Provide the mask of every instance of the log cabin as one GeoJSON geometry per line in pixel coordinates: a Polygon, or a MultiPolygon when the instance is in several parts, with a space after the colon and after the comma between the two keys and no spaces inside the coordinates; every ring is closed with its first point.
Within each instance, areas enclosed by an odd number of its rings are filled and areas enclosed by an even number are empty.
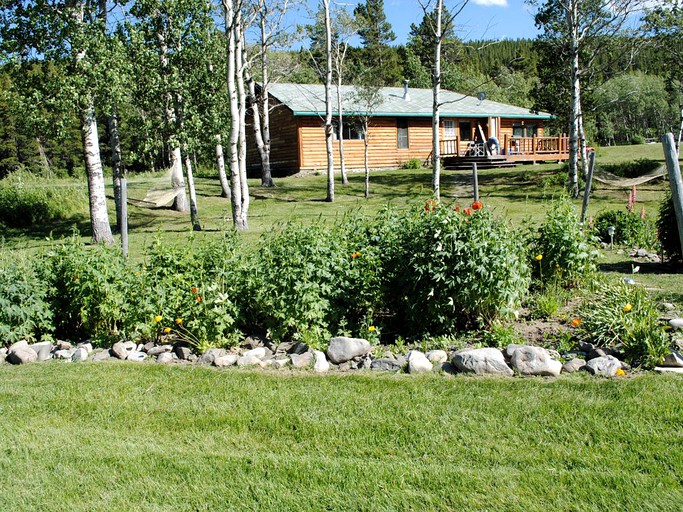
{"type": "MultiPolygon", "coordinates": [[[[568,140],[566,136],[546,137],[544,122],[552,117],[549,113],[533,112],[528,109],[448,91],[442,90],[440,116],[440,150],[445,168],[471,168],[471,162],[478,162],[479,168],[504,167],[523,162],[560,161],[568,159],[568,140]]],[[[324,122],[325,113],[324,86],[315,84],[274,84],[269,87],[270,100],[271,168],[274,176],[290,175],[302,171],[323,171],[327,168],[324,122]]],[[[374,168],[398,168],[408,161],[417,159],[424,165],[429,165],[432,158],[432,90],[411,88],[406,83],[404,87],[388,87],[380,89],[381,103],[372,110],[368,125],[369,167],[374,168]]],[[[342,133],[337,129],[336,88],[332,87],[335,119],[334,146],[335,167],[339,168],[339,138],[343,137],[346,169],[363,168],[364,148],[363,132],[357,119],[362,107],[354,100],[356,89],[352,86],[342,86],[342,133]]],[[[249,127],[247,163],[251,175],[258,175],[261,162],[249,127]]]]}

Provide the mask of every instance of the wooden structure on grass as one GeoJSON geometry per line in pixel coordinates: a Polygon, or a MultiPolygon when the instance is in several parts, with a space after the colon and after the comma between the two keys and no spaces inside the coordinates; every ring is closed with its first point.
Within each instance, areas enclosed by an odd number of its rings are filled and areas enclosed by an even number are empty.
{"type": "MultiPolygon", "coordinates": [[[[567,160],[568,156],[568,136],[545,137],[544,121],[551,118],[549,114],[442,90],[440,116],[441,155],[445,169],[471,168],[472,162],[477,162],[479,169],[513,166],[519,163],[567,160]],[[494,137],[499,144],[491,143],[494,137]]],[[[274,84],[269,87],[271,98],[271,164],[274,175],[288,175],[303,171],[324,171],[327,166],[324,127],[324,85],[274,84]]],[[[398,168],[408,161],[416,159],[428,166],[432,158],[432,89],[411,89],[403,88],[381,88],[383,102],[373,111],[368,130],[370,168],[398,168]]],[[[341,91],[344,105],[342,131],[335,130],[335,141],[343,136],[346,168],[363,168],[364,139],[358,122],[353,115],[361,111],[353,99],[355,91],[352,86],[343,86],[341,91]]],[[[247,164],[251,174],[257,175],[261,166],[255,143],[251,139],[248,145],[247,164]]],[[[335,142],[335,165],[339,166],[338,142],[335,142]]],[[[251,137],[251,128],[246,133],[251,137]]]]}

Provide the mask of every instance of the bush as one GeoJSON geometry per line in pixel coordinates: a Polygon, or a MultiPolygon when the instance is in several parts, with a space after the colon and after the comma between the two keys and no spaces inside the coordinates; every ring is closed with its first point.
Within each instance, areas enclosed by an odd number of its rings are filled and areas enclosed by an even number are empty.
{"type": "Polygon", "coordinates": [[[616,348],[623,352],[627,361],[631,364],[652,367],[660,363],[669,348],[669,340],[658,320],[659,315],[654,304],[643,287],[621,283],[617,284],[604,284],[588,296],[579,310],[580,325],[576,331],[579,337],[600,347],[616,348]]]}
{"type": "Polygon", "coordinates": [[[400,215],[388,214],[381,225],[385,259],[383,281],[385,304],[394,316],[395,326],[407,335],[442,335],[473,326],[487,326],[499,318],[511,315],[529,288],[529,269],[520,240],[501,222],[497,221],[487,209],[461,211],[429,200],[425,207],[400,215]]]}
{"type": "Polygon", "coordinates": [[[566,287],[572,287],[577,286],[592,276],[596,269],[596,262],[598,254],[589,236],[584,230],[571,202],[566,197],[549,205],[544,224],[538,228],[531,228],[528,244],[529,250],[528,256],[533,268],[534,276],[543,283],[554,282],[566,287]]]}
{"type": "Polygon", "coordinates": [[[416,158],[413,158],[406,161],[401,164],[401,168],[407,170],[411,170],[409,169],[415,170],[422,169],[423,165],[421,160],[416,158]]]}
{"type": "Polygon", "coordinates": [[[54,331],[52,310],[46,300],[47,290],[44,284],[37,276],[34,268],[26,262],[3,260],[0,264],[0,341],[9,344],[22,340],[33,342],[39,341],[44,336],[48,336],[54,331]]]}
{"type": "Polygon", "coordinates": [[[658,244],[655,223],[646,218],[641,218],[640,214],[623,210],[607,210],[599,213],[594,220],[594,233],[602,242],[609,243],[610,239],[608,228],[614,225],[614,242],[620,244],[635,247],[650,249],[656,249],[658,244]]]}
{"type": "Polygon", "coordinates": [[[611,164],[600,164],[600,169],[620,177],[629,178],[636,178],[644,175],[657,169],[661,166],[661,162],[654,160],[645,158],[636,160],[611,164]]]}
{"type": "Polygon", "coordinates": [[[87,209],[87,195],[83,188],[74,185],[60,184],[39,179],[26,172],[14,172],[0,182],[0,222],[9,227],[27,227],[70,218],[74,215],[87,209]]]}
{"type": "Polygon", "coordinates": [[[672,197],[669,193],[668,197],[660,204],[659,215],[656,224],[660,243],[663,251],[666,257],[671,260],[680,262],[683,258],[681,251],[681,247],[675,211],[672,197]]]}

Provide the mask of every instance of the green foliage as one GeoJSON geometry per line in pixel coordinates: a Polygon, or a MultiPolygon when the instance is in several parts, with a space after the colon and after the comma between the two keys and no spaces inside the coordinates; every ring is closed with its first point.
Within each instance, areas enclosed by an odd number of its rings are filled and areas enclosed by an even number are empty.
{"type": "Polygon", "coordinates": [[[670,194],[661,202],[658,218],[656,222],[657,230],[662,249],[666,257],[674,261],[680,261],[683,259],[677,222],[672,196],[670,194]]]}
{"type": "Polygon", "coordinates": [[[660,363],[669,348],[669,340],[659,321],[659,313],[644,287],[624,284],[604,283],[587,296],[580,310],[580,325],[577,330],[578,335],[585,340],[602,347],[616,348],[623,352],[627,361],[631,364],[653,367],[660,363]]]}
{"type": "Polygon", "coordinates": [[[649,158],[640,158],[638,159],[630,160],[623,162],[611,164],[600,164],[600,169],[620,177],[629,178],[637,178],[656,170],[662,165],[659,161],[649,158]]]}
{"type": "Polygon", "coordinates": [[[387,307],[395,316],[394,321],[406,335],[420,335],[428,333],[433,335],[450,334],[473,325],[488,325],[498,318],[510,315],[519,304],[529,286],[529,269],[520,240],[514,236],[505,224],[499,221],[486,209],[460,212],[430,200],[425,207],[400,215],[388,213],[381,228],[385,258],[384,290],[387,307]]]}
{"type": "Polygon", "coordinates": [[[401,169],[410,170],[417,170],[422,168],[422,161],[419,159],[415,158],[411,158],[401,164],[401,169]]]}
{"type": "Polygon", "coordinates": [[[596,269],[596,262],[598,254],[589,236],[583,228],[571,202],[566,197],[551,203],[548,207],[544,224],[537,228],[531,226],[528,244],[529,249],[528,256],[531,262],[534,275],[542,283],[555,282],[562,286],[569,287],[577,286],[591,277],[596,269]]]}
{"type": "Polygon", "coordinates": [[[87,211],[87,194],[83,188],[76,185],[57,185],[48,180],[38,178],[27,172],[16,171],[0,181],[0,222],[9,227],[29,227],[59,220],[65,220],[80,212],[87,211]]]}
{"type": "Polygon", "coordinates": [[[48,335],[54,330],[52,312],[46,300],[47,292],[44,282],[39,279],[33,266],[26,262],[9,260],[3,257],[0,263],[0,343],[10,344],[23,339],[32,342],[39,341],[43,336],[48,335]]]}
{"type": "Polygon", "coordinates": [[[516,332],[512,325],[505,324],[500,322],[495,322],[482,332],[481,339],[482,345],[486,347],[493,347],[501,349],[511,344],[525,344],[525,340],[516,332]]]}
{"type": "Polygon", "coordinates": [[[556,316],[560,310],[567,302],[567,292],[561,287],[556,285],[558,284],[553,282],[553,285],[543,289],[531,297],[531,315],[533,318],[546,319],[552,318],[556,316]]]}
{"type": "Polygon", "coordinates": [[[607,229],[611,226],[615,227],[614,236],[614,242],[633,247],[637,247],[649,249],[656,249],[658,244],[657,235],[654,221],[642,217],[638,213],[625,210],[608,210],[599,213],[594,220],[594,233],[600,240],[606,243],[610,243],[610,237],[607,229]]]}

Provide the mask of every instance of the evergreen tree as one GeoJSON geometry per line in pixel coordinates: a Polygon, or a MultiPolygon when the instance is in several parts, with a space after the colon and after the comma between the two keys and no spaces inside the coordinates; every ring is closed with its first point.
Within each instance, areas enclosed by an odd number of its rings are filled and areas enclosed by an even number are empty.
{"type": "Polygon", "coordinates": [[[363,64],[372,71],[372,73],[382,85],[392,85],[400,83],[402,71],[398,59],[398,53],[389,45],[397,38],[386,18],[383,0],[366,0],[365,4],[359,4],[354,10],[354,15],[359,28],[358,33],[361,39],[364,50],[362,60],[363,64]]]}

